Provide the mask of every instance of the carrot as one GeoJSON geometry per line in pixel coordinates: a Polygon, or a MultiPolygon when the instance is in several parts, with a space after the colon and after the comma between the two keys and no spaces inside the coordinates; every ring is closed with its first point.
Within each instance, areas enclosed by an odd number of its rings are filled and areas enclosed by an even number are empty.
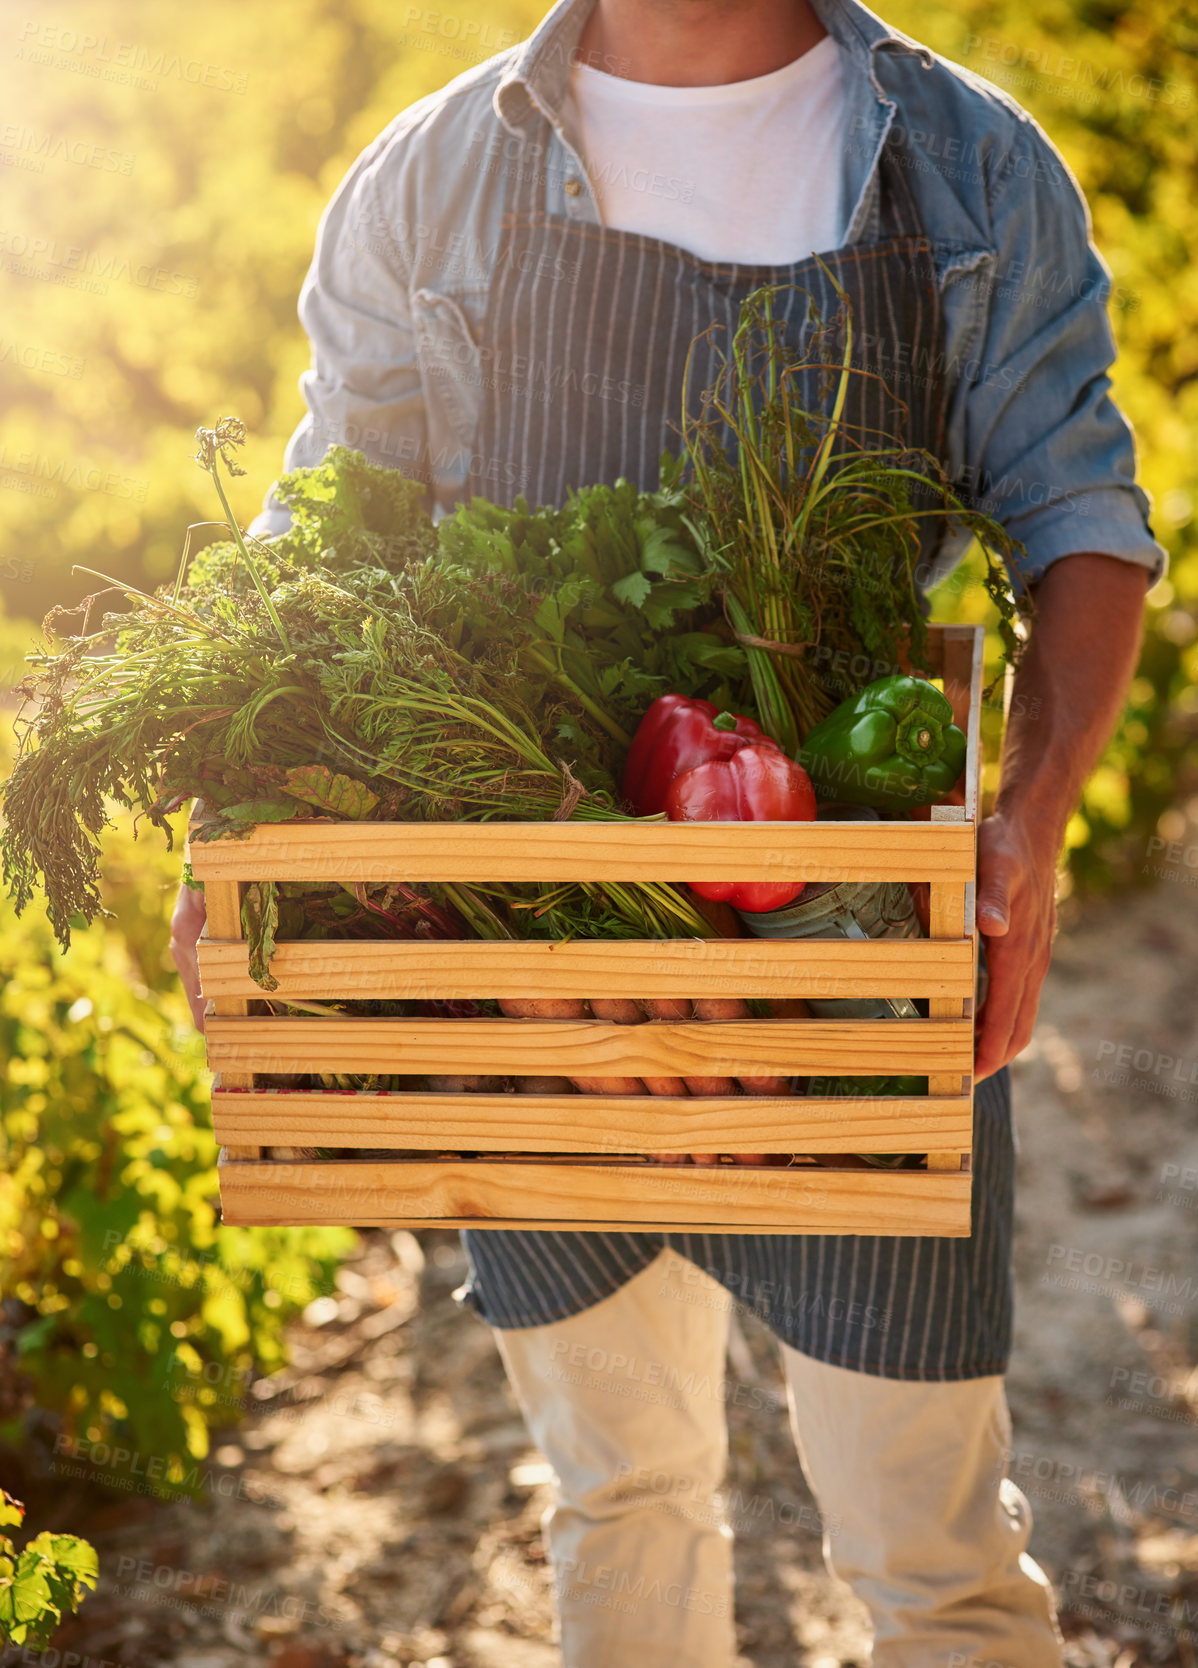
{"type": "Polygon", "coordinates": [[[622,1024],[640,1023],[644,1017],[639,1004],[635,1000],[624,998],[592,998],[589,1003],[594,1017],[622,1024]]]}
{"type": "MultiPolygon", "coordinates": [[[[712,1021],[735,1021],[750,1017],[747,1003],[742,998],[697,998],[693,1003],[696,1018],[712,1021]]],[[[786,1079],[775,1076],[741,1077],[736,1080],[747,1094],[778,1094],[788,1092],[789,1086],[786,1079]]],[[[773,1155],[759,1154],[734,1154],[737,1163],[762,1165],[774,1162],[773,1155]]],[[[712,1079],[708,1081],[728,1084],[728,1088],[712,1089],[707,1093],[736,1093],[736,1086],[731,1079],[712,1079]]]]}
{"type": "Polygon", "coordinates": [[[572,1075],[570,1080],[581,1093],[601,1095],[636,1096],[645,1095],[647,1091],[645,1085],[641,1079],[634,1077],[588,1077],[572,1075]]]}
{"type": "MultiPolygon", "coordinates": [[[[758,1095],[789,1096],[794,1092],[794,1078],[776,1075],[765,1075],[757,1077],[741,1077],[740,1082],[747,1095],[758,1095]]],[[[780,1018],[798,1018],[811,1016],[806,1002],[799,998],[773,1000],[770,1005],[771,1017],[780,1018]]],[[[778,1165],[788,1163],[786,1154],[772,1154],[766,1162],[778,1165]]]]}
{"type": "MultiPolygon", "coordinates": [[[[627,998],[592,998],[590,1004],[593,1016],[616,1023],[643,1023],[648,1003],[642,1004],[627,998]]],[[[683,1079],[673,1077],[652,1077],[639,1080],[651,1096],[685,1096],[687,1092],[683,1079]]],[[[646,1155],[660,1163],[673,1164],[686,1162],[686,1156],[672,1153],[655,1153],[646,1155]]]]}
{"type": "MultiPolygon", "coordinates": [[[[643,1006],[651,1019],[680,1021],[692,1018],[692,1005],[689,999],[681,998],[645,999],[643,1006]]],[[[688,1076],[683,1081],[684,1091],[696,1096],[735,1093],[735,1084],[728,1078],[705,1076],[688,1076]]]]}
{"type": "Polygon", "coordinates": [[[646,1013],[651,1020],[685,1020],[692,1017],[692,1008],[690,1000],[685,998],[660,998],[656,999],[647,999],[642,1003],[646,1013]]]}
{"type": "MultiPolygon", "coordinates": [[[[503,1014],[514,1018],[569,1019],[585,1019],[587,1015],[587,1004],[579,998],[501,998],[499,1004],[503,1014]]],[[[641,1095],[647,1092],[639,1079],[627,1077],[602,1078],[570,1075],[570,1081],[579,1092],[603,1095],[641,1095]]]]}
{"type": "MultiPolygon", "coordinates": [[[[649,1003],[641,1004],[631,999],[619,998],[591,998],[590,1005],[594,1017],[622,1024],[643,1023],[649,1003]]],[[[651,1095],[664,1096],[685,1096],[687,1090],[683,1080],[677,1077],[650,1077],[642,1080],[651,1095]]]]}
{"type": "Polygon", "coordinates": [[[790,998],[782,999],[776,998],[771,1000],[770,1004],[771,1018],[811,1018],[811,1011],[806,1001],[800,998],[790,998]]]}
{"type": "MultiPolygon", "coordinates": [[[[691,1000],[684,998],[646,999],[644,1006],[651,1019],[681,1021],[694,1017],[691,1000]]],[[[735,1083],[729,1078],[713,1076],[687,1076],[683,1081],[686,1094],[696,1097],[736,1093],[735,1083]]],[[[695,1165],[710,1166],[719,1162],[718,1155],[706,1154],[691,1154],[690,1159],[695,1165]]]]}
{"type": "MultiPolygon", "coordinates": [[[[741,998],[711,998],[697,1000],[695,1004],[696,1016],[707,1020],[737,1020],[750,1018],[748,1004],[741,998]]],[[[738,1080],[746,1093],[760,1095],[785,1095],[790,1093],[790,1079],[780,1075],[764,1075],[760,1076],[741,1076],[738,1080]]]]}
{"type": "Polygon", "coordinates": [[[587,1018],[586,1005],[580,998],[504,998],[499,1000],[500,1009],[507,1017],[518,1018],[555,1020],[582,1019],[587,1018]]]}
{"type": "MultiPolygon", "coordinates": [[[[693,1002],[693,1017],[706,1020],[739,1019],[747,1016],[747,1007],[739,999],[697,998],[693,1002]]],[[[697,1096],[732,1095],[737,1093],[737,1083],[730,1077],[712,1076],[689,1076],[686,1080],[691,1093],[697,1096]]]]}
{"type": "Polygon", "coordinates": [[[704,1020],[724,1021],[745,1019],[749,1017],[748,1005],[742,998],[696,998],[693,1004],[695,1017],[704,1020]]]}
{"type": "MultiPolygon", "coordinates": [[[[641,1005],[649,1020],[684,1020],[691,1017],[691,1003],[686,998],[644,999],[641,1005]]],[[[653,1094],[684,1096],[691,1092],[690,1081],[676,1077],[647,1080],[653,1094]]]]}
{"type": "Polygon", "coordinates": [[[437,1075],[429,1074],[425,1079],[430,1092],[449,1094],[478,1093],[489,1093],[502,1092],[504,1085],[504,1077],[494,1075],[437,1075]]]}

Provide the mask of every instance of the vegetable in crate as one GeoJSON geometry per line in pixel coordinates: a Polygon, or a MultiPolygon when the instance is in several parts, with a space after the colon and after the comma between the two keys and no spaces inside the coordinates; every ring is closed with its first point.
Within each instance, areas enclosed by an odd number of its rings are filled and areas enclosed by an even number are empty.
{"type": "MultiPolygon", "coordinates": [[[[867,1097],[882,1096],[905,1097],[925,1096],[929,1090],[927,1077],[908,1075],[864,1077],[809,1078],[805,1092],[810,1096],[845,1097],[867,1097]]],[[[853,1156],[874,1167],[891,1169],[920,1167],[926,1154],[862,1153],[853,1156]]]]}
{"type": "MultiPolygon", "coordinates": [[[[658,645],[662,667],[717,690],[743,663],[742,652],[685,623],[707,582],[676,507],[622,483],[577,494],[561,511],[507,511],[476,501],[440,542],[417,483],[335,446],[318,467],[284,476],[277,487],[294,525],[268,545],[243,537],[229,508],[220,466],[234,474],[245,426],[228,417],[199,435],[197,461],[212,477],[232,536],[182,563],[174,584],[149,595],[124,587],[134,606],[88,630],[89,598],[81,632],[37,656],[21,689],[32,709],[19,717],[20,752],[3,792],[3,871],[19,912],[41,886],[56,933],[65,948],[73,921],[100,913],[99,842],[112,801],[136,809],[171,839],[170,813],[197,795],[212,814],[194,840],[244,832],[257,823],[322,815],[383,820],[624,819],[615,782],[629,738],[600,700],[622,715],[638,715],[665,677],[642,669],[658,645]]],[[[582,885],[552,891],[557,919],[588,915],[599,933],[638,931],[702,933],[706,926],[681,888],[651,885],[595,892],[582,885]]],[[[264,881],[252,947],[265,985],[274,890],[264,881]]],[[[507,916],[509,936],[520,937],[527,913],[507,916]]],[[[441,890],[438,900],[458,909],[470,899],[441,890]]]]}
{"type": "MultiPolygon", "coordinates": [[[[508,509],[474,498],[438,523],[434,569],[457,601],[448,623],[454,648],[469,658],[499,633],[512,642],[520,675],[552,694],[557,688],[569,692],[623,755],[645,708],[664,690],[679,689],[726,705],[747,677],[746,651],[729,641],[714,594],[715,585],[684,514],[687,498],[679,482],[681,464],[664,455],[658,492],[642,492],[626,479],[571,490],[564,505],[529,509],[521,497],[508,509]]],[[[568,721],[559,721],[555,734],[572,748],[578,744],[568,721]]]]}
{"type": "MultiPolygon", "coordinates": [[[[673,821],[813,820],[816,802],[807,777],[749,717],[718,710],[714,703],[678,694],[660,696],[647,711],[634,736],[624,771],[624,795],[640,815],[652,815],[664,810],[673,821]]],[[[691,882],[691,889],[703,898],[751,910],[774,909],[792,901],[803,891],[803,884],[783,883],[691,882]]]]}
{"type": "Polygon", "coordinates": [[[794,757],[800,740],[832,710],[842,689],[828,675],[843,650],[847,664],[864,653],[871,662],[911,664],[925,670],[926,625],[917,581],[929,519],[975,535],[986,562],[984,585],[998,611],[997,627],[1009,662],[1015,663],[1022,645],[1016,626],[1032,614],[1031,595],[1018,577],[1020,545],[998,521],[971,508],[954,492],[938,458],[910,450],[882,430],[859,431],[843,420],[850,377],[867,373],[852,365],[855,322],[843,291],[828,271],[843,305],[843,353],[833,358],[826,348],[831,325],[813,313],[812,354],[796,359],[773,301],[787,286],[765,285],[746,297],[714,382],[700,397],[685,397],[682,431],[692,488],[691,525],[717,583],[727,622],[747,657],[753,707],[764,729],[794,757]],[[832,381],[829,410],[808,408],[801,392],[812,374],[832,381]]]}
{"type": "MultiPolygon", "coordinates": [[[[666,792],[665,808],[671,821],[814,821],[816,813],[816,797],[806,773],[771,742],[743,747],[728,758],[712,760],[683,771],[673,779],[666,792]]],[[[750,911],[769,911],[793,902],[804,891],[804,882],[690,882],[692,888],[699,896],[750,911]]]]}
{"type": "Polygon", "coordinates": [[[843,801],[898,813],[940,801],[952,790],[964,768],[967,744],[965,733],[954,724],[950,701],[927,680],[894,673],[876,681],[842,703],[808,734],[797,755],[822,799],[843,801]]]}
{"type": "Polygon", "coordinates": [[[666,694],[655,700],[643,717],[632,740],[624,770],[623,789],[625,797],[640,815],[655,815],[665,810],[667,789],[678,774],[700,764],[725,760],[746,746],[777,746],[751,718],[719,710],[712,702],[679,694],[666,694]]]}

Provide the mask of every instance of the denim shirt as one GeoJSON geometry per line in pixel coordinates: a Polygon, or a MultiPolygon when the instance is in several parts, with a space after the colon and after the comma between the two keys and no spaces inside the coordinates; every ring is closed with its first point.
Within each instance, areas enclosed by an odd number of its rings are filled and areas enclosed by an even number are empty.
{"type": "MultiPolygon", "coordinates": [[[[840,49],[848,115],[840,185],[850,244],[878,238],[878,155],[888,134],[908,174],[936,260],[945,330],[943,352],[949,399],[945,464],[963,499],[997,517],[1026,548],[1023,576],[1034,583],[1051,563],[1074,552],[1100,552],[1143,565],[1160,578],[1167,558],[1148,530],[1149,498],[1136,483],[1134,436],[1109,394],[1114,342],[1106,311],[1111,274],[1091,242],[1089,213],[1077,181],[1038,125],[1005,93],[886,25],[857,0],[811,0],[840,49]]],[[[463,496],[487,380],[504,374],[483,341],[482,327],[498,249],[506,169],[536,167],[546,212],[584,223],[603,224],[583,160],[563,122],[570,63],[594,0],[558,0],[528,40],[488,60],[403,111],[356,159],[323,213],[298,309],[312,346],[312,367],[299,380],[308,410],[285,449],[285,469],[317,464],[331,444],[345,444],[428,481],[436,515],[463,496]]],[[[270,491],[250,530],[264,536],[287,528],[290,515],[270,491]]],[[[953,533],[942,544],[924,583],[942,578],[965,550],[969,539],[953,533]]],[[[905,347],[876,337],[876,370],[905,347]]],[[[483,484],[498,463],[475,459],[483,484]]]]}

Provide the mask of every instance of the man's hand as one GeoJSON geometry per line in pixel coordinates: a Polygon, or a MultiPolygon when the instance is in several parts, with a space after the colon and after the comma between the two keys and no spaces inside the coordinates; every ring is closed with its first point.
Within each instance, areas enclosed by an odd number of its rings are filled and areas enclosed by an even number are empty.
{"type": "Polygon", "coordinates": [[[978,1081],[997,1072],[1026,1047],[1032,1035],[1041,987],[1050,963],[1055,922],[1056,851],[1042,842],[1037,844],[1017,818],[1003,813],[983,821],[978,832],[978,928],[984,937],[989,985],[976,1032],[975,1074],[978,1081]]]}
{"type": "Polygon", "coordinates": [[[206,907],[203,893],[181,883],[172,916],[170,944],[173,958],[186,994],[197,1029],[203,1033],[205,1000],[201,993],[196,944],[206,921],[206,907]]]}
{"type": "Polygon", "coordinates": [[[989,988],[977,1031],[976,1078],[989,1077],[1021,1052],[1031,1038],[1042,984],[1049,965],[1055,918],[1055,869],[1067,822],[1118,718],[1137,661],[1147,575],[1144,567],[1096,553],[1077,553],[1052,563],[1035,589],[1036,623],[1015,680],[1003,749],[1000,786],[995,811],[978,829],[978,927],[986,942],[989,988]]]}

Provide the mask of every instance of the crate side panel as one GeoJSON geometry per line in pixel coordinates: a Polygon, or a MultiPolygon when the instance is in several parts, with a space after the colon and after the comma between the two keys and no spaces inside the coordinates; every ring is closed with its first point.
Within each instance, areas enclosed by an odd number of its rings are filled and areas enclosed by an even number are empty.
{"type": "MultiPolygon", "coordinates": [[[[972,944],[963,938],[956,943],[921,940],[816,940],[690,939],[646,941],[533,942],[313,940],[280,943],[270,963],[280,999],[386,998],[416,1000],[468,998],[540,997],[789,997],[808,993],[847,998],[895,995],[964,998],[972,994],[972,944]]],[[[205,943],[200,947],[200,965],[205,991],[214,996],[255,996],[261,991],[248,972],[248,950],[243,941],[205,943]]]]}
{"type": "Polygon", "coordinates": [[[920,1235],[961,1234],[962,1204],[968,1216],[968,1177],[909,1172],[805,1170],[685,1169],[670,1166],[479,1161],[468,1163],[370,1160],[347,1163],[302,1161],[222,1164],[220,1175],[224,1221],[235,1224],[446,1222],[468,1225],[568,1226],[595,1230],[612,1224],[686,1226],[698,1221],[722,1223],[731,1229],[763,1228],[789,1232],[920,1235]]]}
{"type": "Polygon", "coordinates": [[[365,823],[306,820],[259,826],[245,839],[202,842],[193,845],[192,868],[200,879],[323,881],[441,880],[507,882],[614,880],[764,880],[806,882],[841,880],[929,881],[952,873],[972,878],[974,845],[972,827],[924,823],[654,823],[365,823]]]}
{"type": "Polygon", "coordinates": [[[618,1152],[913,1152],[958,1144],[965,1151],[971,1144],[971,1108],[962,1097],[835,1098],[720,1096],[705,1098],[389,1093],[376,1095],[314,1091],[245,1093],[221,1090],[213,1095],[214,1128],[219,1142],[252,1140],[271,1145],[609,1153],[618,1152]]]}
{"type": "Polygon", "coordinates": [[[650,1022],[635,1026],[590,1021],[235,1018],[215,1017],[208,1028],[209,1060],[218,1071],[311,1071],[371,1074],[460,1073],[589,1076],[789,1075],[815,1073],[906,1074],[969,1071],[972,1062],[973,1028],[971,1021],[896,1020],[650,1022]]]}

